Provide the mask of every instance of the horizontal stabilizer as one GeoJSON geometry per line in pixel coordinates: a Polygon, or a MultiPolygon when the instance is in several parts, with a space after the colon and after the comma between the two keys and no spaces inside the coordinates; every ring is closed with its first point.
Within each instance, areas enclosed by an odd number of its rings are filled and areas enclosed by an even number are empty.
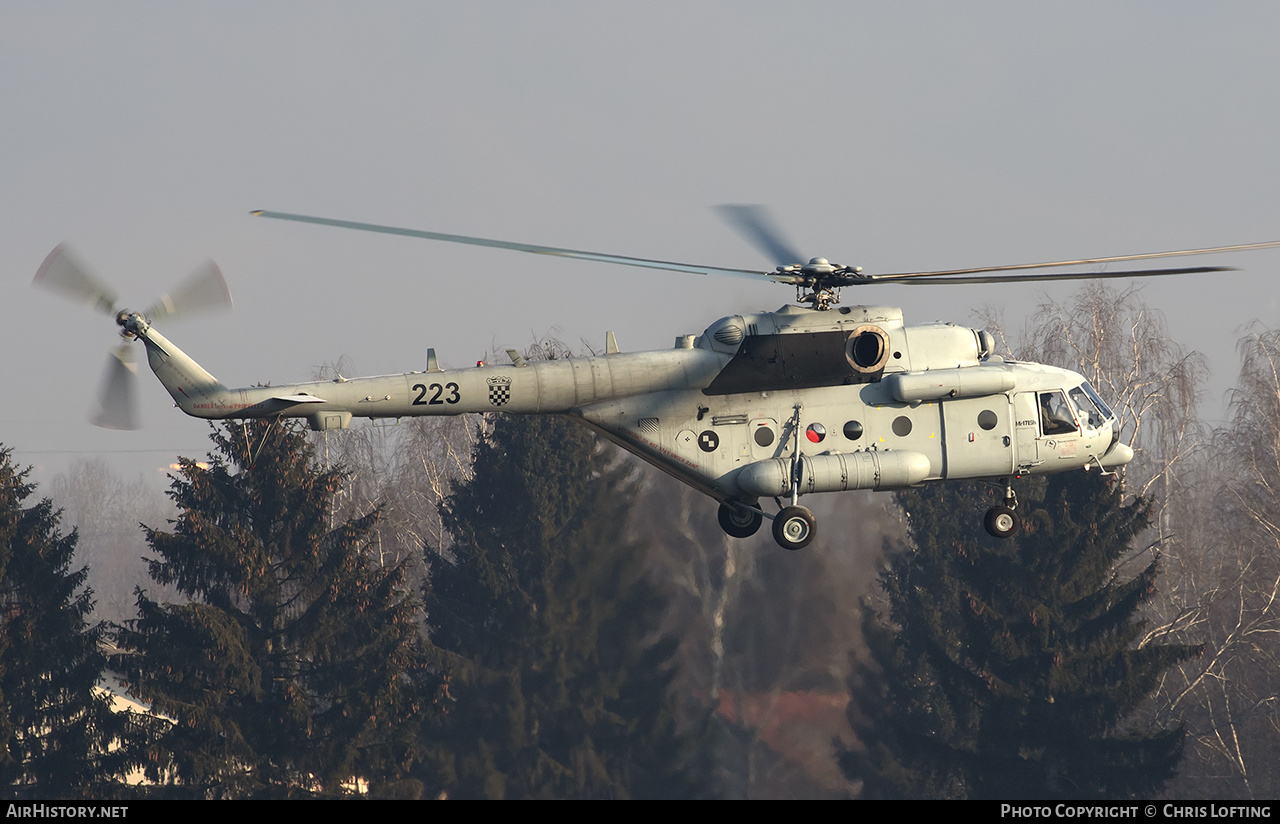
{"type": "Polygon", "coordinates": [[[325,399],[307,394],[295,394],[293,395],[282,395],[270,397],[244,409],[245,412],[271,415],[282,412],[299,404],[326,403],[325,399]]]}
{"type": "Polygon", "coordinates": [[[287,403],[322,403],[326,402],[325,400],[308,394],[297,394],[299,395],[275,396],[269,399],[271,401],[277,401],[287,403]]]}

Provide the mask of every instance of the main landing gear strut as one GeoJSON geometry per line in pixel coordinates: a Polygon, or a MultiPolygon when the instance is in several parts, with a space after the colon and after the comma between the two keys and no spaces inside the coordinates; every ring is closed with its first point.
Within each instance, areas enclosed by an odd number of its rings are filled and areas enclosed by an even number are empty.
{"type": "MultiPolygon", "coordinates": [[[[780,510],[777,515],[770,516],[763,512],[756,501],[734,501],[720,503],[718,514],[719,525],[729,535],[736,538],[746,538],[758,533],[765,517],[771,518],[773,535],[777,543],[785,549],[793,551],[807,547],[816,535],[816,519],[810,510],[795,503],[785,506],[778,500],[780,510]]],[[[989,509],[984,516],[984,527],[989,534],[1000,539],[1008,539],[1017,531],[1020,519],[1016,513],[1017,499],[1011,480],[1005,482],[1005,493],[1002,503],[989,509]]]]}
{"type": "Polygon", "coordinates": [[[741,538],[748,537],[758,532],[765,516],[773,519],[772,530],[776,542],[785,549],[795,551],[807,547],[816,536],[816,519],[810,510],[798,504],[800,480],[800,447],[799,440],[801,404],[796,404],[791,424],[794,443],[791,459],[791,478],[790,505],[784,506],[780,500],[775,498],[780,510],[777,515],[768,516],[759,507],[757,502],[724,502],[719,506],[718,519],[721,527],[729,536],[741,538]]]}
{"type": "Polygon", "coordinates": [[[776,516],[766,516],[755,503],[726,503],[719,505],[718,520],[721,527],[728,535],[737,538],[750,537],[759,531],[765,517],[771,517],[773,535],[778,544],[788,550],[795,551],[807,547],[816,535],[816,518],[808,508],[798,505],[784,506],[776,516]]]}

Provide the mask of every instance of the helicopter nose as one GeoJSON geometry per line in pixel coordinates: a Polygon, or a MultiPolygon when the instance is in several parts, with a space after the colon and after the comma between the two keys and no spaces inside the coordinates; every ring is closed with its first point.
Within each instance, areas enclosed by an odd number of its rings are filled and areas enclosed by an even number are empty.
{"type": "Polygon", "coordinates": [[[1121,443],[1116,443],[1100,458],[1099,462],[1103,468],[1109,469],[1125,465],[1132,461],[1134,457],[1134,452],[1132,448],[1125,444],[1121,443]]]}

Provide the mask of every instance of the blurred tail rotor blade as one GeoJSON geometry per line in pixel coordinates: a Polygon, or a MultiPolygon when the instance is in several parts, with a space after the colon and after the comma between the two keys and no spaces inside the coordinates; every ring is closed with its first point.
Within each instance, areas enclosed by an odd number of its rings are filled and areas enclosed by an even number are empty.
{"type": "Polygon", "coordinates": [[[105,428],[121,430],[132,430],[138,428],[136,408],[136,382],[137,364],[133,359],[134,347],[128,344],[121,344],[113,349],[110,354],[99,394],[99,409],[90,419],[93,424],[105,428]]]}
{"type": "Polygon", "coordinates": [[[36,274],[33,285],[68,296],[75,300],[88,303],[98,310],[108,314],[114,314],[117,293],[91,273],[70,251],[66,244],[59,244],[46,258],[36,274]]]}
{"type": "Polygon", "coordinates": [[[759,205],[747,205],[728,204],[717,206],[717,210],[725,220],[776,264],[783,265],[802,263],[806,260],[785,238],[783,233],[766,208],[759,205]]]}
{"type": "Polygon", "coordinates": [[[218,266],[211,259],[198,267],[190,276],[171,292],[165,294],[143,314],[152,321],[183,313],[187,314],[232,307],[232,300],[228,287],[218,266]]]}

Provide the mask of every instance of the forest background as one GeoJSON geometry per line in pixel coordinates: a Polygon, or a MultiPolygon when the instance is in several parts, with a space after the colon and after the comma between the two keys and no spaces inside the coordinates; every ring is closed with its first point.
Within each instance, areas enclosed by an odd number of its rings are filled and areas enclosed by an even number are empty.
{"type": "MultiPolygon", "coordinates": [[[[415,740],[399,753],[399,778],[376,785],[379,792],[456,796],[587,796],[846,797],[863,791],[860,780],[841,769],[841,755],[862,747],[851,726],[865,709],[849,702],[869,659],[862,638],[863,621],[887,614],[886,565],[914,551],[895,496],[858,493],[813,498],[823,530],[808,550],[786,554],[764,536],[735,541],[719,532],[710,502],[607,447],[568,422],[460,417],[313,435],[301,448],[318,472],[331,472],[326,526],[359,521],[359,555],[396,595],[387,605],[414,612],[416,685],[423,690],[398,732],[415,740]],[[539,730],[542,734],[502,750],[479,731],[539,730]],[[537,566],[510,573],[511,546],[529,541],[537,566]],[[635,717],[624,724],[608,706],[629,688],[635,717]],[[579,732],[544,750],[529,741],[551,738],[551,727],[579,732]],[[593,706],[600,715],[565,718],[563,708],[593,706]],[[619,650],[619,660],[599,661],[603,649],[619,650]]],[[[1091,286],[1064,305],[1047,304],[1015,332],[988,318],[1010,352],[1076,368],[1116,404],[1138,457],[1123,476],[1122,497],[1149,501],[1152,520],[1115,562],[1113,577],[1124,582],[1151,564],[1161,570],[1131,646],[1181,644],[1198,652],[1165,671],[1125,724],[1187,732],[1181,764],[1162,792],[1173,798],[1266,798],[1276,793],[1277,655],[1280,522],[1280,334],[1259,329],[1239,341],[1242,364],[1227,426],[1209,427],[1197,419],[1196,400],[1205,375],[1200,357],[1174,342],[1138,292],[1091,286]]],[[[168,531],[176,511],[141,480],[130,484],[91,460],[56,478],[48,490],[66,525],[79,529],[72,569],[87,565],[94,599],[90,621],[138,628],[139,586],[153,599],[183,603],[209,592],[156,572],[157,548],[138,524],[168,531]]],[[[248,466],[227,444],[238,437],[232,425],[210,457],[248,466]]],[[[528,350],[528,357],[571,357],[562,345],[544,341],[528,350]]],[[[262,793],[270,781],[255,787],[217,786],[213,794],[262,793]]],[[[206,470],[185,463],[174,478],[190,481],[206,470]]],[[[346,792],[341,779],[313,791],[346,792]]],[[[306,785],[295,776],[276,787],[306,785]]]]}

